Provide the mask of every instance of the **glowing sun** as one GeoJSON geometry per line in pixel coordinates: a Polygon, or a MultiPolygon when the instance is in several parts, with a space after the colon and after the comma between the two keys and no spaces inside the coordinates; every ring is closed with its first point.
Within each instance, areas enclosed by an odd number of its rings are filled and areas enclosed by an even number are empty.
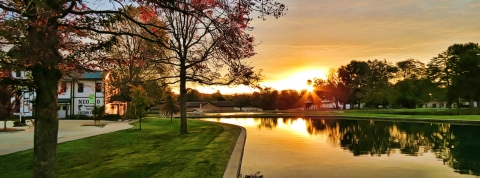
{"type": "Polygon", "coordinates": [[[303,70],[294,73],[283,79],[275,81],[268,82],[264,82],[262,83],[266,86],[270,86],[276,89],[276,90],[280,90],[293,89],[299,91],[304,90],[313,91],[313,86],[308,85],[307,82],[308,80],[312,80],[312,82],[314,78],[320,78],[325,79],[326,77],[326,71],[322,70],[303,70]]]}

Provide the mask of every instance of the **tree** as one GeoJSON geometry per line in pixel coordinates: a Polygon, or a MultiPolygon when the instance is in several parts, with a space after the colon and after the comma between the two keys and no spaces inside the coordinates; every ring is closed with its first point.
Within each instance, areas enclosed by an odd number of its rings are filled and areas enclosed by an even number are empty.
{"type": "Polygon", "coordinates": [[[382,105],[384,109],[388,104],[387,97],[391,93],[387,93],[393,91],[391,84],[395,76],[397,69],[392,63],[385,60],[368,60],[367,62],[369,66],[369,73],[367,76],[366,84],[367,84],[363,90],[365,99],[360,100],[370,106],[377,107],[380,105],[382,105]]]}
{"type": "Polygon", "coordinates": [[[142,128],[142,118],[146,116],[147,113],[146,108],[154,104],[152,99],[147,96],[145,91],[142,86],[131,86],[130,95],[131,99],[132,99],[131,103],[130,108],[135,116],[139,119],[140,125],[140,131],[142,128]]]}
{"type": "Polygon", "coordinates": [[[95,106],[92,111],[92,113],[94,117],[94,124],[98,123],[96,122],[100,123],[101,119],[103,119],[105,114],[105,106],[95,106]]]}
{"type": "Polygon", "coordinates": [[[15,106],[13,102],[11,102],[12,97],[14,97],[14,91],[7,87],[1,86],[0,87],[0,118],[4,120],[4,130],[8,129],[6,127],[7,118],[13,115],[14,106],[15,106]]]}
{"type": "Polygon", "coordinates": [[[275,109],[275,103],[279,94],[277,90],[273,90],[275,89],[269,87],[261,88],[259,87],[260,92],[254,92],[253,95],[251,102],[252,102],[251,105],[257,107],[267,110],[270,110],[275,109]]]}
{"type": "MultiPolygon", "coordinates": [[[[109,95],[113,96],[112,101],[130,102],[129,94],[131,85],[142,85],[147,92],[148,96],[152,98],[157,99],[156,103],[160,102],[163,93],[162,89],[163,84],[163,80],[155,80],[159,77],[165,75],[170,69],[168,65],[162,64],[166,51],[164,47],[156,43],[151,43],[144,38],[150,39],[154,37],[168,39],[164,29],[158,29],[154,36],[142,30],[136,23],[141,20],[142,15],[141,11],[142,7],[126,6],[124,10],[129,17],[136,20],[134,21],[126,20],[120,21],[108,29],[114,30],[121,27],[123,32],[142,35],[143,37],[127,35],[118,36],[116,44],[108,53],[111,58],[108,67],[111,68],[110,73],[110,84],[119,91],[111,90],[109,95]]],[[[161,27],[166,25],[157,18],[153,17],[147,22],[161,27]]]]}
{"type": "Polygon", "coordinates": [[[231,97],[232,102],[234,102],[235,106],[240,108],[241,111],[243,106],[244,107],[245,107],[250,105],[251,95],[247,94],[236,94],[231,97]]]}
{"type": "Polygon", "coordinates": [[[300,106],[297,104],[299,103],[301,96],[296,90],[291,90],[291,89],[289,90],[284,90],[280,91],[276,100],[275,107],[282,110],[295,108],[300,106]]]}
{"type": "Polygon", "coordinates": [[[449,88],[447,94],[454,95],[461,97],[470,101],[470,107],[473,107],[473,100],[480,101],[480,96],[478,95],[480,88],[480,82],[477,77],[480,76],[480,57],[477,55],[480,53],[480,49],[477,45],[461,54],[459,58],[456,60],[449,61],[453,64],[451,64],[454,74],[452,77],[452,84],[449,88]]]}
{"type": "MultiPolygon", "coordinates": [[[[345,66],[341,66],[338,70],[338,76],[341,82],[341,85],[345,86],[346,89],[348,89],[348,98],[346,102],[353,103],[357,103],[364,98],[366,90],[368,77],[369,77],[370,67],[367,62],[361,61],[352,60],[350,63],[345,66]]],[[[345,104],[344,107],[345,109],[345,104]]]]}
{"type": "Polygon", "coordinates": [[[428,66],[429,79],[434,83],[438,84],[440,88],[446,88],[447,100],[449,104],[455,101],[459,103],[460,98],[471,100],[475,99],[479,101],[478,92],[478,81],[474,80],[479,73],[479,69],[478,65],[480,58],[478,55],[480,51],[479,45],[475,43],[468,43],[464,44],[455,44],[451,46],[437,57],[432,59],[429,63],[428,66]]]}
{"type": "Polygon", "coordinates": [[[180,87],[180,116],[181,120],[180,129],[180,133],[184,134],[187,133],[187,121],[186,114],[187,90],[186,86],[187,82],[192,82],[210,85],[217,84],[223,85],[236,84],[244,84],[249,85],[260,80],[260,75],[244,62],[241,60],[254,55],[253,48],[253,44],[254,38],[250,36],[247,32],[250,28],[248,22],[252,19],[248,18],[251,11],[259,11],[262,18],[265,15],[272,15],[278,17],[284,14],[285,5],[270,0],[266,1],[252,0],[243,1],[237,0],[222,0],[218,1],[206,0],[196,0],[188,1],[184,0],[170,1],[168,4],[175,8],[162,8],[162,2],[146,0],[139,0],[138,3],[144,6],[144,14],[151,16],[157,16],[165,23],[168,30],[169,39],[158,38],[151,41],[163,45],[170,51],[164,63],[173,66],[175,71],[174,75],[162,77],[162,79],[171,79],[168,83],[179,83],[180,87]]]}
{"type": "MultiPolygon", "coordinates": [[[[115,44],[117,35],[126,35],[144,37],[140,34],[123,31],[123,28],[115,29],[110,28],[116,21],[124,19],[134,22],[153,36],[161,38],[156,32],[167,27],[135,20],[125,13],[122,8],[115,10],[95,10],[82,0],[62,1],[18,0],[0,1],[0,35],[2,39],[1,58],[1,65],[30,72],[32,76],[32,83],[35,89],[37,97],[35,101],[36,109],[42,112],[36,112],[36,125],[34,133],[34,177],[55,177],[56,150],[58,134],[57,103],[58,82],[66,72],[74,70],[83,71],[105,66],[110,62],[110,57],[104,52],[115,44]],[[12,54],[5,55],[7,47],[15,50],[12,54]]],[[[231,3],[218,3],[219,7],[205,6],[216,11],[222,9],[230,13],[222,13],[216,14],[225,17],[223,22],[219,22],[218,26],[225,29],[219,35],[234,36],[235,29],[245,28],[249,18],[244,18],[252,11],[261,11],[261,16],[268,15],[279,16],[283,15],[284,5],[271,1],[250,0],[245,3],[231,3]],[[236,16],[236,12],[245,12],[236,16]]],[[[183,15],[188,15],[206,19],[210,18],[208,11],[200,6],[206,2],[200,1],[189,2],[178,0],[161,1],[147,0],[134,1],[133,4],[154,4],[161,14],[164,10],[181,11],[183,15]]],[[[242,76],[241,74],[252,75],[252,68],[234,62],[230,63],[240,70],[232,71],[234,77],[242,76]]],[[[224,48],[228,49],[244,49],[244,36],[240,39],[224,40],[222,44],[239,44],[234,48],[224,48]]],[[[186,133],[186,111],[182,109],[183,116],[182,133],[186,133]]],[[[120,7],[125,7],[126,1],[108,1],[120,7]]],[[[148,13],[143,13],[142,20],[151,17],[148,13]]],[[[186,72],[181,70],[183,81],[186,81],[186,72]]],[[[181,89],[182,97],[186,93],[184,85],[181,89]]],[[[171,46],[163,38],[161,44],[171,46]]],[[[155,41],[145,36],[144,39],[155,41]]]]}
{"type": "Polygon", "coordinates": [[[172,123],[173,118],[173,114],[178,113],[180,110],[179,105],[178,107],[177,101],[175,97],[174,93],[168,90],[167,90],[164,95],[164,99],[165,103],[163,107],[161,108],[162,112],[166,114],[167,116],[169,115],[172,123]]]}
{"type": "Polygon", "coordinates": [[[225,101],[225,99],[222,94],[221,94],[219,90],[216,91],[218,92],[213,93],[211,97],[212,99],[212,101],[225,101]]]}
{"type": "Polygon", "coordinates": [[[4,67],[13,70],[21,70],[29,72],[32,76],[31,85],[35,90],[36,94],[35,104],[36,108],[36,121],[34,133],[34,177],[55,177],[56,151],[58,135],[57,98],[58,84],[68,71],[80,71],[93,69],[103,64],[107,57],[103,51],[114,45],[115,37],[102,35],[96,32],[115,33],[104,29],[105,25],[109,25],[116,19],[112,18],[113,14],[120,16],[123,14],[120,10],[106,11],[91,10],[83,0],[62,1],[16,0],[0,1],[0,34],[2,43],[0,64],[4,67]]]}
{"type": "Polygon", "coordinates": [[[335,103],[335,107],[338,108],[341,103],[345,108],[345,104],[349,101],[348,100],[350,94],[350,90],[342,80],[340,79],[338,70],[334,68],[330,68],[328,73],[327,80],[319,79],[315,79],[314,81],[314,85],[316,89],[317,92],[321,92],[322,99],[326,99],[330,100],[335,103]]]}
{"type": "Polygon", "coordinates": [[[186,99],[187,97],[187,102],[197,102],[202,100],[202,95],[198,90],[191,88],[187,88],[186,99]]]}
{"type": "Polygon", "coordinates": [[[398,69],[398,73],[400,80],[411,79],[418,80],[426,77],[426,69],[425,64],[421,62],[418,60],[411,59],[407,59],[407,60],[397,62],[396,65],[398,69]]]}
{"type": "Polygon", "coordinates": [[[398,93],[397,100],[397,102],[403,106],[404,107],[412,109],[416,108],[417,104],[417,103],[421,102],[420,100],[417,86],[414,83],[415,81],[411,79],[407,79],[398,82],[395,87],[396,87],[396,93],[398,93]]]}

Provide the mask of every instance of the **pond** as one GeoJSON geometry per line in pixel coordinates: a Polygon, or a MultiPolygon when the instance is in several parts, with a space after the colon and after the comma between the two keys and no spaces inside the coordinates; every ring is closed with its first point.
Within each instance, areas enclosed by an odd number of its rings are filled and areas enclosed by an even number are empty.
{"type": "Polygon", "coordinates": [[[243,126],[247,131],[247,137],[244,154],[241,174],[253,174],[258,171],[266,177],[473,177],[480,176],[480,126],[448,123],[424,123],[366,120],[307,118],[223,118],[219,119],[203,119],[211,121],[227,123],[243,126]]]}

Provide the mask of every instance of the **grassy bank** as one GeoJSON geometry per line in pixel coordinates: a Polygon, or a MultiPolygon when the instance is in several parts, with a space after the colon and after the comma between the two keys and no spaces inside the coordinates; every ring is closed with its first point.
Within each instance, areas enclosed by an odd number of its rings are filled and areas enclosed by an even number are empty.
{"type": "Polygon", "coordinates": [[[266,118],[287,117],[291,118],[292,117],[341,117],[364,118],[400,119],[417,119],[440,120],[476,121],[480,121],[480,115],[475,113],[480,113],[479,108],[469,109],[446,109],[424,108],[419,109],[371,109],[349,110],[328,109],[322,110],[301,111],[299,110],[278,110],[274,111],[252,112],[215,113],[198,113],[189,115],[189,117],[206,118],[223,118],[228,117],[233,118],[237,117],[242,118],[259,118],[261,117],[266,118]]]}
{"type": "MultiPolygon", "coordinates": [[[[57,153],[58,159],[57,164],[59,177],[147,177],[222,177],[240,130],[237,126],[224,125],[196,120],[189,120],[189,134],[179,135],[179,119],[174,120],[171,124],[169,119],[161,119],[151,118],[143,121],[142,130],[138,130],[138,122],[134,128],[84,139],[59,144],[57,153]]],[[[8,155],[0,156],[0,171],[1,177],[32,177],[33,149],[8,155]]]]}

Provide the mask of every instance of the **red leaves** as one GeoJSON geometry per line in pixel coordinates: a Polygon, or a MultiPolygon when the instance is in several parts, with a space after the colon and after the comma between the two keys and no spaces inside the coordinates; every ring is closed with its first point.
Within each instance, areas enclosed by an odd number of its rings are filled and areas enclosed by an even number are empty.
{"type": "Polygon", "coordinates": [[[145,22],[149,22],[150,20],[156,16],[156,15],[153,9],[143,6],[139,7],[138,9],[140,13],[140,20],[145,23],[145,22]]]}
{"type": "Polygon", "coordinates": [[[215,2],[215,0],[192,0],[191,3],[192,5],[197,6],[201,5],[213,7],[214,6],[218,3],[215,2]]]}
{"type": "Polygon", "coordinates": [[[214,1],[216,0],[192,0],[191,3],[191,5],[199,10],[211,9],[215,8],[218,4],[218,3],[214,1]]]}

